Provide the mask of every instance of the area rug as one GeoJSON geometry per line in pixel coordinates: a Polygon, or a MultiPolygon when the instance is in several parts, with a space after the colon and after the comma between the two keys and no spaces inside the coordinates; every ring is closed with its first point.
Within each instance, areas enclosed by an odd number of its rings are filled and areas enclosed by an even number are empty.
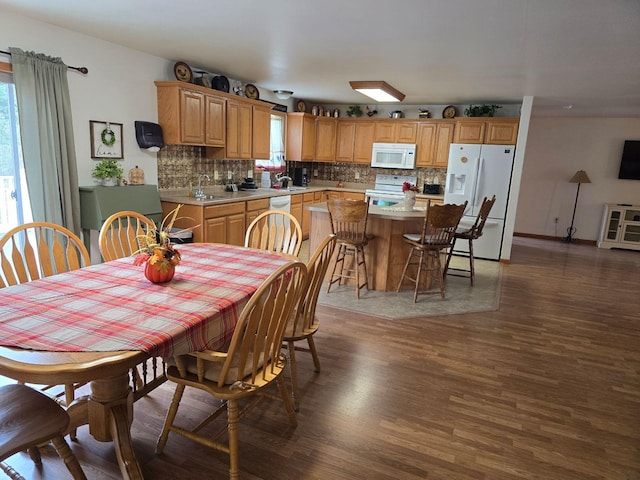
{"type": "MultiPolygon", "coordinates": [[[[360,300],[356,299],[355,287],[333,284],[330,293],[326,293],[326,286],[322,289],[317,304],[390,319],[429,316],[436,316],[489,311],[494,311],[499,308],[501,275],[501,266],[499,262],[475,259],[475,279],[473,288],[468,278],[447,276],[446,299],[442,300],[439,294],[419,295],[417,303],[413,303],[413,290],[406,290],[399,292],[361,291],[360,300]]],[[[452,260],[452,266],[468,266],[468,259],[455,256],[452,260]]]]}

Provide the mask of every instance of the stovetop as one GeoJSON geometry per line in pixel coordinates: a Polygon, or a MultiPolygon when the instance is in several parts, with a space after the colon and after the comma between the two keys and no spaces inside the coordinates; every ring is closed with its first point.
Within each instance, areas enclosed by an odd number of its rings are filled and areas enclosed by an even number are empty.
{"type": "Polygon", "coordinates": [[[374,188],[366,190],[365,194],[369,195],[372,194],[387,194],[389,193],[402,194],[402,188],[404,181],[415,185],[417,181],[417,176],[397,175],[377,174],[376,177],[374,188]]]}

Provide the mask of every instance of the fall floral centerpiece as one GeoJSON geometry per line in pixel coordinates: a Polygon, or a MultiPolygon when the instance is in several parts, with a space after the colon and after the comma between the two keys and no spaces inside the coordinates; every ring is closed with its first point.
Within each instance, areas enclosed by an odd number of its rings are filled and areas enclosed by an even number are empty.
{"type": "Polygon", "coordinates": [[[158,228],[150,229],[143,235],[138,237],[140,248],[136,253],[134,260],[134,265],[138,266],[145,265],[145,277],[153,283],[162,283],[170,281],[173,277],[175,273],[175,267],[180,263],[181,257],[180,253],[171,242],[171,235],[177,236],[181,233],[192,230],[198,226],[186,228],[175,232],[172,231],[175,221],[180,218],[187,218],[177,216],[182,205],[178,205],[175,209],[168,213],[158,228]]]}
{"type": "Polygon", "coordinates": [[[404,192],[405,196],[403,207],[404,211],[413,211],[416,201],[416,195],[419,190],[417,186],[408,182],[403,182],[402,191],[404,192]]]}

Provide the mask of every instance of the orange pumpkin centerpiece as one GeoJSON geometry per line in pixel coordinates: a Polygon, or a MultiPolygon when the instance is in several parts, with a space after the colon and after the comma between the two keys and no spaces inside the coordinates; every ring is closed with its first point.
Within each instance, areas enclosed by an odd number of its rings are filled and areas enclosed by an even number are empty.
{"type": "MultiPolygon", "coordinates": [[[[144,273],[146,278],[153,283],[164,283],[169,281],[174,277],[176,265],[180,263],[181,258],[180,254],[171,243],[170,234],[173,224],[176,219],[178,211],[182,205],[180,205],[167,215],[158,229],[151,229],[144,235],[138,238],[141,247],[134,260],[135,265],[145,265],[145,269],[144,273]]],[[[187,230],[191,230],[197,227],[192,227],[176,232],[176,235],[187,230]]]]}

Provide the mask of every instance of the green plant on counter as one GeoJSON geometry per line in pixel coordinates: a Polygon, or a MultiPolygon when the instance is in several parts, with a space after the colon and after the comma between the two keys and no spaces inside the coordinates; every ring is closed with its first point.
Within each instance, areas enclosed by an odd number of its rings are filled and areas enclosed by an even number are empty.
{"type": "Polygon", "coordinates": [[[363,115],[363,111],[359,105],[351,105],[346,112],[347,116],[349,117],[353,117],[353,116],[357,117],[361,117],[363,115]]]}
{"type": "Polygon", "coordinates": [[[116,160],[110,159],[103,159],[97,164],[95,166],[92,172],[92,177],[103,180],[111,178],[122,179],[123,171],[119,164],[116,160]]]}
{"type": "Polygon", "coordinates": [[[471,105],[467,108],[466,108],[464,112],[467,117],[477,117],[484,116],[493,117],[496,110],[503,107],[499,105],[490,105],[484,104],[482,105],[471,105]]]}

